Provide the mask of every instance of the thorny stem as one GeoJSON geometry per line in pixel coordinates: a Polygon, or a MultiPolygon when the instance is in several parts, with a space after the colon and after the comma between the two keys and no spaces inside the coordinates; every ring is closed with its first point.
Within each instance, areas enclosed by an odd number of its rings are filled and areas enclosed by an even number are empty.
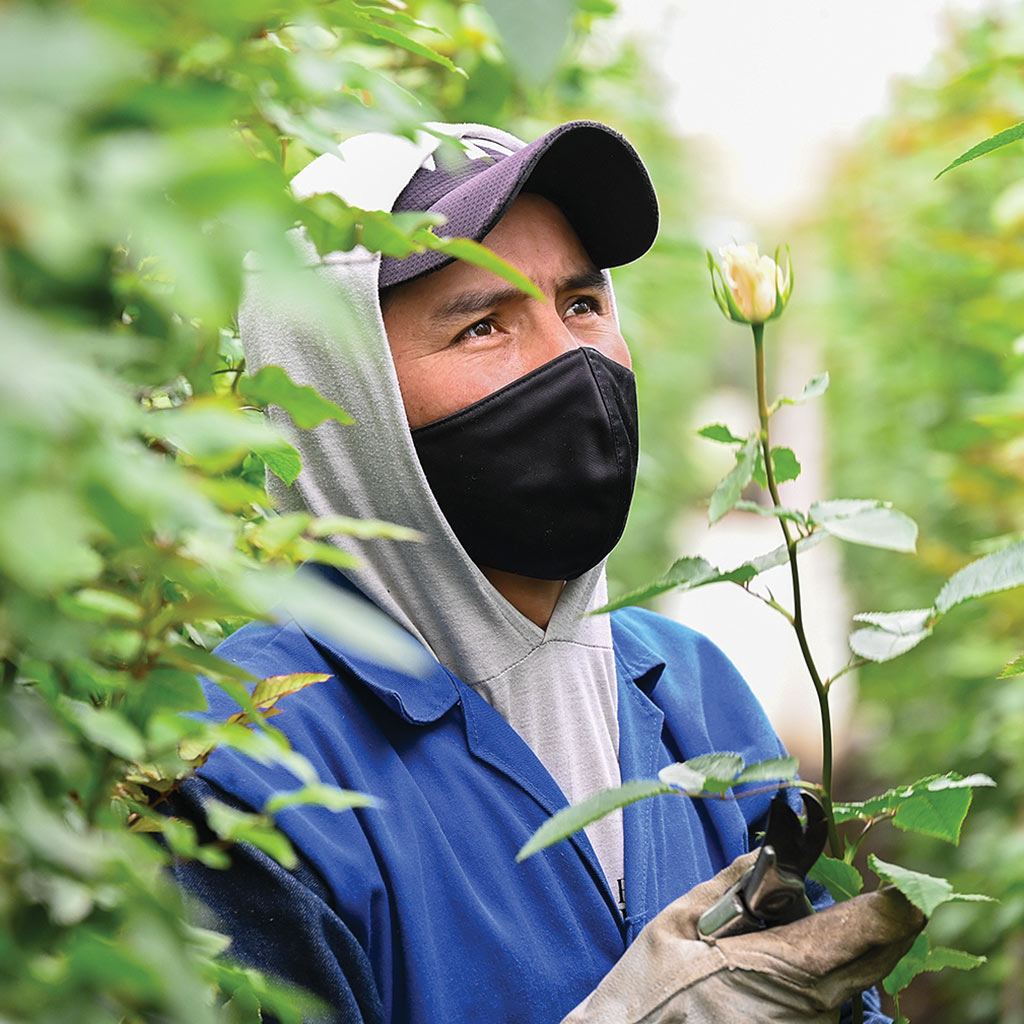
{"type": "MultiPolygon", "coordinates": [[[[813,659],[807,639],[803,618],[801,591],[797,552],[798,538],[792,536],[785,519],[779,517],[779,524],[784,536],[789,558],[793,590],[793,610],[792,623],[804,661],[817,695],[822,726],[822,801],[828,828],[829,846],[832,856],[841,857],[841,848],[835,821],[832,800],[832,782],[833,752],[831,722],[827,688],[821,678],[813,659]]],[[[765,362],[763,343],[764,323],[752,324],[755,350],[756,385],[760,432],[760,440],[765,474],[770,495],[776,508],[782,507],[772,467],[769,431],[769,411],[766,397],[765,362]]]]}
{"type": "Polygon", "coordinates": [[[744,584],[737,584],[747,593],[782,615],[792,626],[793,622],[793,616],[791,612],[772,597],[763,595],[751,589],[744,584]]]}

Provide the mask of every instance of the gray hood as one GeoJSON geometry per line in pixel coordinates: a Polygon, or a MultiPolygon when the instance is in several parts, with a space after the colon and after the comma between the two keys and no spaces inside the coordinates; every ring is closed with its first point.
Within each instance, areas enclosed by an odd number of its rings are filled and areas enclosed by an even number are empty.
{"type": "MultiPolygon", "coordinates": [[[[487,680],[528,655],[538,645],[555,640],[603,644],[609,641],[607,619],[580,617],[606,600],[603,564],[566,585],[546,632],[518,612],[496,591],[469,558],[447,524],[427,484],[414,450],[382,321],[377,288],[379,257],[361,248],[320,259],[307,244],[310,261],[352,307],[345,331],[332,331],[329,324],[309,322],[263,293],[258,272],[252,273],[238,321],[250,373],[269,363],[283,366],[297,383],[310,384],[353,416],[354,426],[330,421],[311,431],[296,431],[287,415],[275,407],[270,414],[301,454],[304,469],[291,488],[272,476],[269,487],[280,511],[306,510],[317,516],[345,515],[387,520],[420,530],[426,539],[424,544],[334,538],[334,543],[360,557],[361,568],[347,573],[359,588],[426,645],[437,658],[471,684],[487,680]]],[[[292,182],[298,197],[331,192],[363,210],[388,210],[414,173],[439,145],[438,137],[421,132],[416,141],[380,134],[359,135],[342,144],[343,159],[326,154],[313,161],[292,182]]],[[[462,139],[481,138],[516,150],[524,143],[507,133],[480,125],[431,125],[435,129],[462,139]]]]}
{"type": "MultiPolygon", "coordinates": [[[[424,533],[425,542],[363,541],[340,535],[333,542],[360,558],[360,566],[346,574],[367,595],[419,639],[448,667],[486,699],[517,731],[572,804],[619,783],[617,687],[609,617],[584,614],[606,602],[604,563],[566,584],[545,631],[507,602],[470,560],[439,509],[417,459],[383,325],[378,296],[379,257],[362,249],[320,257],[302,239],[313,269],[351,307],[343,325],[323,323],[269,295],[258,271],[250,274],[239,322],[248,365],[253,372],[270,363],[282,366],[297,383],[309,384],[354,416],[354,426],[330,421],[310,431],[298,431],[280,409],[269,414],[300,452],[304,468],[291,488],[271,476],[270,489],[280,510],[381,519],[412,527],[424,533]]],[[[440,142],[425,132],[414,141],[382,135],[360,135],[341,145],[343,160],[327,154],[316,159],[293,180],[298,196],[334,193],[363,210],[389,210],[405,185],[440,142]]],[[[624,875],[621,811],[586,828],[613,894],[624,875]]],[[[464,139],[481,138],[516,150],[524,143],[496,129],[474,125],[433,125],[433,129],[464,139]]]]}

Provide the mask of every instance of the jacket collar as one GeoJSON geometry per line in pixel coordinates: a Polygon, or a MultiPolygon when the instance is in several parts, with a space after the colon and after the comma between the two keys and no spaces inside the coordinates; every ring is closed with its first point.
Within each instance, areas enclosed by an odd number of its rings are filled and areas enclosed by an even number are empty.
{"type": "Polygon", "coordinates": [[[666,665],[665,659],[654,650],[649,644],[626,625],[621,616],[611,613],[613,643],[617,660],[621,665],[625,673],[643,692],[649,696],[660,679],[666,665]]]}
{"type": "MultiPolygon", "coordinates": [[[[392,621],[392,628],[402,634],[395,641],[414,645],[422,653],[423,675],[412,674],[385,665],[365,655],[343,646],[333,637],[302,619],[301,614],[295,616],[295,620],[304,633],[318,646],[328,652],[389,708],[410,723],[424,725],[439,720],[459,699],[459,693],[450,672],[445,668],[416,640],[392,621]]],[[[336,568],[308,562],[299,569],[300,574],[317,576],[326,583],[344,590],[375,608],[366,596],[336,568]]]]}
{"type": "MultiPolygon", "coordinates": [[[[424,673],[418,675],[391,668],[341,645],[337,640],[302,619],[300,614],[295,620],[306,635],[344,665],[347,670],[388,707],[412,724],[425,725],[437,721],[461,699],[455,677],[411,635],[392,622],[393,628],[401,632],[403,641],[413,645],[425,655],[424,673]]],[[[665,669],[665,660],[623,622],[620,617],[612,614],[612,631],[617,659],[629,678],[649,697],[665,669]]],[[[303,574],[314,575],[375,607],[361,591],[335,567],[307,562],[299,571],[303,574]]]]}

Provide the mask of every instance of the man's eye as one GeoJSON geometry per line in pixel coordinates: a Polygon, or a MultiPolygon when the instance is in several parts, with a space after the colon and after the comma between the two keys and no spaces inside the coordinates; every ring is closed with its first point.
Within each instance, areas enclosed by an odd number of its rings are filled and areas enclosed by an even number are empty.
{"type": "Polygon", "coordinates": [[[486,319],[477,322],[468,327],[458,336],[457,341],[468,339],[488,337],[494,333],[495,327],[492,321],[486,319]]]}
{"type": "Polygon", "coordinates": [[[591,313],[600,313],[600,306],[596,299],[590,296],[575,298],[566,310],[566,316],[576,316],[591,313]]]}

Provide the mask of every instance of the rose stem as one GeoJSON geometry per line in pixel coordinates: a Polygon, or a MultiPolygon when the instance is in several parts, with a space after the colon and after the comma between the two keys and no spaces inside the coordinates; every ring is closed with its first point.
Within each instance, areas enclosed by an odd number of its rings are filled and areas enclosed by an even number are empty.
{"type": "MultiPolygon", "coordinates": [[[[829,845],[832,857],[841,857],[842,853],[835,822],[832,800],[832,781],[833,751],[831,721],[827,688],[822,681],[811,654],[804,625],[797,553],[797,538],[792,537],[785,519],[779,517],[779,523],[785,538],[793,586],[793,625],[803,658],[818,698],[822,728],[822,794],[828,829],[829,845]]],[[[751,324],[754,337],[757,399],[760,428],[760,440],[766,480],[775,508],[782,507],[774,477],[769,436],[769,415],[766,397],[765,376],[765,362],[763,342],[764,323],[751,324]]]]}

